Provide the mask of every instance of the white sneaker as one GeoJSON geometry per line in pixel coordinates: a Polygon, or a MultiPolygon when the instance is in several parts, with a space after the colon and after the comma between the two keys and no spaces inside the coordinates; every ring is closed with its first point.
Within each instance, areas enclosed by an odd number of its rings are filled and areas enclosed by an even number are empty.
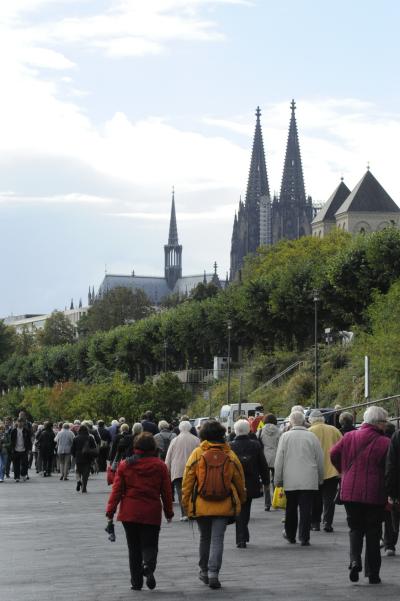
{"type": "Polygon", "coordinates": [[[0,483],[4,482],[4,479],[0,479],[0,483]]]}
{"type": "Polygon", "coordinates": [[[188,517],[186,516],[182,516],[180,519],[181,522],[185,522],[188,521],[188,517]]]}

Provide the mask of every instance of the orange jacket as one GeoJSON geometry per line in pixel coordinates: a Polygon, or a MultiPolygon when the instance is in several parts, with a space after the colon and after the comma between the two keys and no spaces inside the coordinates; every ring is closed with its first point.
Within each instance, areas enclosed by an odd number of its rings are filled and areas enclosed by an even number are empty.
{"type": "Polygon", "coordinates": [[[244,474],[242,466],[236,454],[232,451],[227,443],[212,443],[208,441],[203,441],[200,446],[193,451],[186,464],[182,485],[182,505],[188,517],[192,518],[203,517],[232,517],[240,514],[241,504],[246,501],[246,494],[244,474]],[[232,492],[230,496],[222,500],[216,501],[207,500],[196,494],[197,484],[196,468],[201,455],[212,447],[219,447],[229,456],[234,465],[234,469],[231,487],[232,492]]]}

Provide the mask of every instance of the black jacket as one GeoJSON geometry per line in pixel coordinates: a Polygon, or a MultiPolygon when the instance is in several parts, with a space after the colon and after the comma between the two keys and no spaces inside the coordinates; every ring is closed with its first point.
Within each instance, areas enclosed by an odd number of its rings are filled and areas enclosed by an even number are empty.
{"type": "Polygon", "coordinates": [[[118,434],[113,443],[111,448],[110,455],[110,461],[113,462],[116,458],[117,462],[130,456],[133,452],[133,436],[129,432],[125,432],[121,434],[118,434]]]}
{"type": "Polygon", "coordinates": [[[261,482],[265,485],[269,484],[270,480],[268,467],[263,450],[258,441],[253,440],[247,435],[236,436],[235,440],[230,443],[231,448],[237,455],[243,467],[248,498],[257,498],[262,496],[261,486],[261,482]]]}
{"type": "Polygon", "coordinates": [[[387,495],[397,500],[400,500],[400,431],[397,431],[392,435],[386,461],[385,480],[385,486],[387,495]]]}
{"type": "Polygon", "coordinates": [[[88,434],[79,433],[74,439],[72,444],[71,451],[72,456],[76,458],[76,463],[80,464],[84,463],[89,464],[93,461],[94,455],[87,452],[88,449],[96,450],[97,446],[94,437],[88,434]]]}
{"type": "Polygon", "coordinates": [[[42,454],[49,454],[54,453],[56,445],[54,441],[55,437],[55,434],[53,430],[48,428],[44,428],[44,429],[40,431],[36,438],[36,443],[39,449],[42,454]]]}
{"type": "MultiPolygon", "coordinates": [[[[25,449],[26,452],[30,451],[32,447],[31,435],[29,429],[25,427],[23,427],[23,437],[25,449]]],[[[12,428],[10,435],[11,449],[11,453],[15,452],[15,447],[17,443],[17,427],[12,428]]]]}

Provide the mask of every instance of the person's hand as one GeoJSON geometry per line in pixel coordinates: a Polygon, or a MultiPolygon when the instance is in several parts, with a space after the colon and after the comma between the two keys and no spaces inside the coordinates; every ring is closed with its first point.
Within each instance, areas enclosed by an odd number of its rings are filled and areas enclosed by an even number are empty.
{"type": "Polygon", "coordinates": [[[111,520],[113,519],[114,514],[111,512],[106,512],[106,514],[105,514],[108,519],[111,520]]]}

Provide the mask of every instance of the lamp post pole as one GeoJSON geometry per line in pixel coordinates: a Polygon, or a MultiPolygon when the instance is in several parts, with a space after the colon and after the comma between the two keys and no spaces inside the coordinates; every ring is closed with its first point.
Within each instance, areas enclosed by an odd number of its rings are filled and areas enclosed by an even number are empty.
{"type": "Polygon", "coordinates": [[[228,362],[227,369],[227,404],[229,405],[231,401],[231,371],[230,367],[231,357],[231,334],[232,324],[231,320],[227,320],[228,340],[228,347],[227,364],[228,362]]]}
{"type": "Polygon", "coordinates": [[[314,299],[314,359],[315,381],[315,407],[318,408],[319,406],[319,366],[318,343],[318,303],[320,299],[318,290],[314,290],[313,301],[314,299]]]}
{"type": "Polygon", "coordinates": [[[164,343],[164,373],[166,373],[167,369],[167,341],[165,338],[164,343]]]}

